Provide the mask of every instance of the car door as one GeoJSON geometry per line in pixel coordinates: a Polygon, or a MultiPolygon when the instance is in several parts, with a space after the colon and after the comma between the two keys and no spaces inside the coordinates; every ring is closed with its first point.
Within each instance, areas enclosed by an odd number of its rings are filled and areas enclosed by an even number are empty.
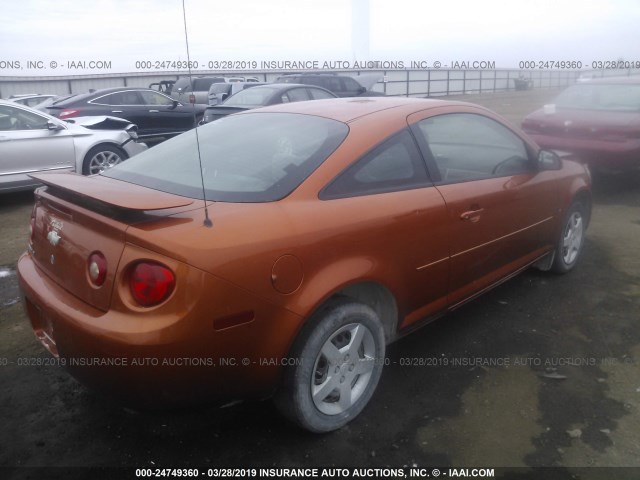
{"type": "Polygon", "coordinates": [[[402,322],[398,328],[403,329],[412,324],[446,308],[449,267],[448,217],[445,202],[428,177],[425,165],[411,133],[408,128],[385,140],[349,167],[321,191],[320,198],[329,202],[329,207],[340,209],[341,216],[353,223],[353,230],[336,241],[336,249],[343,255],[386,260],[374,263],[385,268],[385,281],[398,287],[396,291],[398,303],[406,306],[406,311],[401,312],[402,322]]]}
{"type": "Polygon", "coordinates": [[[412,115],[409,119],[436,186],[448,206],[451,267],[449,285],[449,305],[455,305],[531,262],[553,247],[556,194],[544,175],[539,175],[531,147],[520,137],[495,118],[486,115],[484,110],[470,110],[461,112],[435,109],[412,115]]]}
{"type": "Polygon", "coordinates": [[[86,103],[92,107],[90,111],[92,115],[108,115],[125,119],[137,125],[139,135],[143,136],[153,132],[154,127],[152,118],[138,91],[130,89],[111,93],[96,98],[86,103]]]}
{"type": "Polygon", "coordinates": [[[49,128],[47,124],[48,118],[29,110],[2,104],[0,108],[0,177],[5,177],[0,180],[11,181],[10,176],[17,180],[20,175],[26,180],[26,175],[37,171],[50,170],[71,169],[75,167],[75,149],[72,134],[61,124],[55,123],[59,129],[55,130],[49,128]]]}
{"type": "Polygon", "coordinates": [[[150,133],[163,134],[174,134],[183,132],[193,127],[195,123],[194,113],[192,105],[185,106],[181,104],[175,105],[173,100],[169,97],[163,94],[149,90],[140,90],[140,94],[142,98],[149,116],[150,128],[150,133]]]}

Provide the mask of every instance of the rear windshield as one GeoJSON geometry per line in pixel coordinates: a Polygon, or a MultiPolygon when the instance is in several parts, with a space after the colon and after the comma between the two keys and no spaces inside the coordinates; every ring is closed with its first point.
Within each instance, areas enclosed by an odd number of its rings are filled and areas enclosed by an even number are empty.
{"type": "Polygon", "coordinates": [[[556,105],[560,107],[582,109],[588,109],[618,111],[632,111],[636,112],[640,111],[640,85],[628,84],[593,84],[585,83],[583,84],[575,85],[562,92],[555,100],[556,105]]]}
{"type": "Polygon", "coordinates": [[[293,191],[339,146],[348,133],[347,125],[335,120],[307,115],[286,113],[247,113],[223,118],[197,128],[202,164],[202,178],[200,171],[195,129],[164,142],[106,171],[102,175],[166,192],[198,199],[203,199],[202,184],[203,180],[207,200],[230,202],[267,202],[279,200],[293,191]]]}
{"type": "Polygon", "coordinates": [[[224,104],[228,106],[236,106],[249,107],[253,108],[266,105],[269,100],[281,87],[262,86],[240,91],[229,98],[224,104]]]}

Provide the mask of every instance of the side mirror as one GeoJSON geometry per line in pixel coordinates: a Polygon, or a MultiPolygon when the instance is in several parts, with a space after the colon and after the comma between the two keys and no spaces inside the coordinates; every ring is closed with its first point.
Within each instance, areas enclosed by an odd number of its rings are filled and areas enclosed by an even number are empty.
{"type": "Polygon", "coordinates": [[[54,121],[49,120],[46,125],[48,130],[53,131],[57,131],[62,130],[65,128],[63,126],[53,122],[54,121]]]}
{"type": "Polygon", "coordinates": [[[366,92],[368,90],[363,86],[361,86],[358,90],[360,95],[361,94],[362,94],[366,92]]]}
{"type": "Polygon", "coordinates": [[[226,93],[221,93],[220,96],[220,103],[224,102],[228,96],[228,94],[226,93]]]}
{"type": "Polygon", "coordinates": [[[173,109],[177,108],[180,104],[177,100],[173,100],[172,104],[171,109],[173,109]]]}
{"type": "Polygon", "coordinates": [[[555,152],[547,150],[540,150],[538,157],[538,163],[540,171],[551,170],[560,170],[562,167],[562,163],[561,159],[555,152]]]}

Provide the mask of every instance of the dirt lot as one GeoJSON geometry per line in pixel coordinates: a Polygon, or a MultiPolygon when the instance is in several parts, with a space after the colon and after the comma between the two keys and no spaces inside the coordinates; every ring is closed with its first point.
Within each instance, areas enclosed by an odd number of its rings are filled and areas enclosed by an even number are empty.
{"type": "MultiPolygon", "coordinates": [[[[0,467],[86,466],[175,467],[197,466],[256,467],[344,466],[499,467],[551,466],[565,467],[544,478],[636,478],[633,471],[572,470],[573,467],[640,466],[640,216],[640,174],[597,177],[593,216],[581,264],[569,275],[559,277],[530,270],[448,316],[389,347],[390,366],[384,371],[379,389],[364,414],[344,429],[325,436],[307,435],[284,422],[269,402],[249,402],[222,409],[212,407],[160,414],[136,413],[111,403],[75,382],[63,369],[55,366],[17,366],[18,358],[49,358],[34,338],[20,304],[13,268],[26,243],[32,194],[4,195],[0,201],[0,362],[0,414],[0,467]],[[477,359],[501,362],[498,366],[478,365],[477,359]],[[426,359],[413,366],[401,365],[405,359],[426,359]]],[[[557,92],[544,90],[462,98],[486,105],[518,123],[526,113],[548,101],[557,92]]],[[[15,478],[41,478],[42,470],[4,469],[0,473],[15,478]]],[[[508,478],[534,478],[521,471],[508,478]]]]}

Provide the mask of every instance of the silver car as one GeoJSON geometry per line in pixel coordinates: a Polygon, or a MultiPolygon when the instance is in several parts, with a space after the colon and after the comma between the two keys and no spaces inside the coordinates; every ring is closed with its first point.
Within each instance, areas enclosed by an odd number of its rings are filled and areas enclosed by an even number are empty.
{"type": "Polygon", "coordinates": [[[65,170],[80,172],[86,175],[98,173],[146,149],[146,144],[137,142],[136,126],[121,119],[106,117],[87,117],[74,119],[75,124],[65,122],[46,114],[13,102],[0,100],[0,192],[33,188],[39,184],[27,175],[34,172],[65,170]]]}

